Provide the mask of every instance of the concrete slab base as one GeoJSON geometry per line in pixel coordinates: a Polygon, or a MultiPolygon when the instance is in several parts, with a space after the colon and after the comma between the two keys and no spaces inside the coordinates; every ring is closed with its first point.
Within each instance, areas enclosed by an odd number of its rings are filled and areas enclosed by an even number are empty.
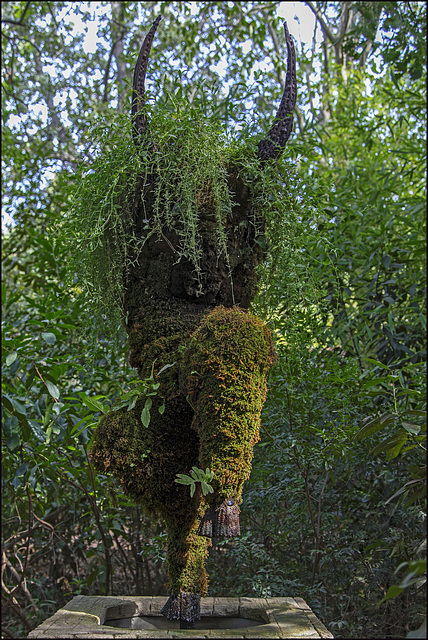
{"type": "Polygon", "coordinates": [[[188,638],[210,640],[243,639],[316,638],[333,638],[333,636],[314,614],[302,598],[201,598],[201,619],[194,630],[179,630],[177,621],[167,621],[160,611],[166,601],[167,597],[135,596],[76,596],[64,607],[28,634],[28,638],[59,638],[64,639],[87,638],[117,639],[134,638],[155,638],[159,639],[188,638]]]}

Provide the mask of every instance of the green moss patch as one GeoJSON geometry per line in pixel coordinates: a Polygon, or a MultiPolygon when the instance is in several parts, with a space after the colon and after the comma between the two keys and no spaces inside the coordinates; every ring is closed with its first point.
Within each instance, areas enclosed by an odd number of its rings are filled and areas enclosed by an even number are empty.
{"type": "Polygon", "coordinates": [[[216,307],[213,311],[207,314],[192,336],[185,353],[181,375],[181,385],[195,411],[194,425],[200,435],[200,467],[209,467],[214,473],[213,487],[215,491],[213,495],[206,498],[209,503],[218,504],[225,498],[240,497],[243,484],[250,475],[254,444],[259,440],[260,417],[267,390],[266,380],[269,369],[276,357],[269,329],[260,319],[237,308],[216,307]]]}

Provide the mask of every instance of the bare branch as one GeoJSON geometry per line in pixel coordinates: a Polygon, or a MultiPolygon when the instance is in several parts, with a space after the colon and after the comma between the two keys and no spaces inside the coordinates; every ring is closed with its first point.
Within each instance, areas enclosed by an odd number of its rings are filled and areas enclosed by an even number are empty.
{"type": "MultiPolygon", "coordinates": [[[[42,94],[46,103],[51,119],[51,127],[48,136],[48,140],[51,141],[55,133],[59,142],[64,145],[67,141],[66,130],[60,119],[55,107],[52,94],[49,88],[51,85],[49,77],[49,84],[46,93],[42,94]]],[[[42,62],[39,56],[35,54],[36,68],[37,72],[40,76],[44,75],[42,62]]]]}
{"type": "Polygon", "coordinates": [[[104,88],[102,100],[102,102],[108,102],[108,82],[110,71],[111,64],[113,57],[115,48],[118,42],[119,41],[114,41],[110,51],[109,56],[106,67],[103,80],[104,88]]]}
{"type": "MultiPolygon", "coordinates": [[[[272,40],[276,54],[281,58],[281,52],[276,32],[273,28],[270,20],[267,19],[268,30],[272,40]]],[[[283,92],[285,88],[285,79],[279,70],[277,73],[278,81],[280,82],[283,92]]]]}
{"type": "Polygon", "coordinates": [[[301,110],[298,106],[297,103],[294,108],[294,112],[296,113],[300,133],[303,139],[305,139],[304,128],[305,123],[303,114],[301,110]]]}
{"type": "Polygon", "coordinates": [[[336,39],[323,17],[315,5],[309,0],[305,0],[305,4],[310,8],[319,22],[321,26],[323,33],[334,47],[336,43],[336,39]]]}
{"type": "MultiPolygon", "coordinates": [[[[6,566],[15,579],[19,582],[20,578],[19,574],[6,555],[6,553],[3,549],[2,554],[2,569],[6,566]]],[[[20,586],[21,590],[25,595],[30,603],[33,610],[36,610],[36,606],[32,597],[25,583],[21,583],[20,586]]],[[[7,587],[2,577],[2,587],[4,592],[9,596],[10,596],[15,604],[18,604],[18,602],[14,595],[15,587],[12,591],[7,587]]]]}
{"type": "Polygon", "coordinates": [[[117,99],[118,104],[117,107],[119,112],[123,112],[125,100],[125,88],[126,66],[123,54],[123,39],[126,33],[127,27],[124,23],[125,11],[125,6],[123,2],[117,2],[111,2],[112,16],[113,17],[111,31],[112,29],[112,39],[116,41],[116,45],[113,49],[113,55],[114,55],[117,67],[117,90],[118,94],[117,99]]]}
{"type": "Polygon", "coordinates": [[[24,624],[28,630],[34,629],[23,612],[17,601],[15,602],[10,601],[2,592],[2,599],[4,603],[4,606],[9,606],[18,616],[24,624]]]}
{"type": "Polygon", "coordinates": [[[27,569],[29,557],[29,553],[31,536],[33,528],[33,512],[31,494],[28,487],[28,483],[26,483],[25,487],[28,498],[28,531],[26,549],[24,564],[22,568],[21,575],[18,582],[15,586],[10,592],[11,596],[14,593],[23,585],[23,589],[25,593],[29,593],[27,588],[25,576],[27,569]]]}

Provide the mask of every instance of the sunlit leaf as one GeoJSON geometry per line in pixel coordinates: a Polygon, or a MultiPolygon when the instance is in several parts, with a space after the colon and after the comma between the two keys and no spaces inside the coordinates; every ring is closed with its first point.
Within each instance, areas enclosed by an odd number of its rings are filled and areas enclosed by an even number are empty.
{"type": "Polygon", "coordinates": [[[50,395],[54,398],[57,399],[60,397],[60,393],[58,389],[54,384],[47,380],[45,380],[45,383],[50,395]]]}
{"type": "Polygon", "coordinates": [[[16,359],[18,356],[17,352],[16,351],[11,353],[6,357],[6,366],[10,366],[16,359]]]}
{"type": "Polygon", "coordinates": [[[51,345],[55,344],[56,340],[56,335],[50,332],[43,332],[41,335],[41,336],[46,343],[50,345],[51,345]]]}

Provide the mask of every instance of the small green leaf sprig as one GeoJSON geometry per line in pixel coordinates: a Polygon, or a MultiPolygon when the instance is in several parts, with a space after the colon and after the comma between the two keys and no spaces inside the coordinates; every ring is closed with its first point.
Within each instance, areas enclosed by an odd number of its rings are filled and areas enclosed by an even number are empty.
{"type": "Polygon", "coordinates": [[[209,484],[213,479],[215,473],[208,468],[205,471],[194,466],[190,472],[190,476],[183,474],[177,474],[175,481],[177,483],[190,486],[190,494],[192,498],[194,494],[196,487],[196,483],[200,482],[202,490],[204,496],[209,493],[213,493],[214,491],[213,487],[209,484]]]}
{"type": "MultiPolygon", "coordinates": [[[[144,427],[148,427],[151,419],[150,412],[153,402],[152,397],[157,395],[160,383],[155,380],[154,369],[154,364],[153,362],[151,373],[149,377],[135,383],[132,389],[120,395],[112,409],[113,411],[117,411],[125,407],[129,412],[134,408],[138,399],[142,396],[146,398],[144,406],[141,413],[141,421],[144,427]]],[[[105,415],[110,409],[109,405],[103,404],[100,400],[106,398],[106,396],[100,396],[90,397],[81,392],[80,396],[84,404],[93,411],[100,411],[105,415]]],[[[167,364],[157,373],[156,378],[165,370],[175,365],[176,363],[167,364]]],[[[165,410],[165,398],[162,403],[158,408],[158,412],[162,415],[165,410]]]]}
{"type": "MultiPolygon", "coordinates": [[[[117,410],[125,407],[129,411],[133,409],[139,397],[144,396],[146,397],[146,401],[141,413],[141,421],[144,427],[148,427],[151,419],[150,412],[152,405],[152,397],[157,395],[160,384],[160,382],[155,381],[154,374],[154,364],[153,362],[151,373],[149,377],[139,382],[129,391],[120,396],[114,409],[117,410]]],[[[157,373],[157,377],[165,370],[175,365],[175,363],[167,364],[157,373]]],[[[165,410],[165,401],[163,398],[163,402],[158,408],[158,412],[162,415],[165,410]]]]}

